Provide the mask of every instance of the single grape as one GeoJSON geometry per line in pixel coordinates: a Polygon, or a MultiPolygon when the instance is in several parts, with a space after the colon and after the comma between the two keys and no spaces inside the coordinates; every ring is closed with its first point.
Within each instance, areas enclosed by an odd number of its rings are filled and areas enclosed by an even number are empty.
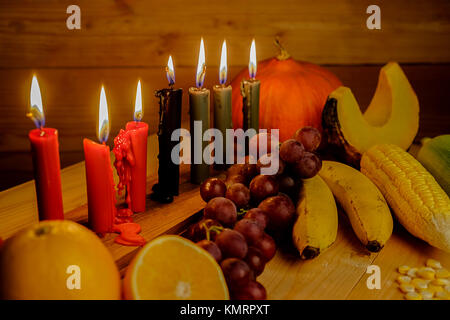
{"type": "Polygon", "coordinates": [[[267,168],[278,165],[278,169],[276,173],[273,175],[281,175],[283,172],[285,168],[285,163],[279,157],[275,157],[275,159],[272,159],[272,155],[273,154],[269,153],[260,157],[257,163],[258,172],[261,173],[261,169],[263,168],[267,168]],[[272,161],[274,162],[272,165],[272,161]]]}
{"type": "Polygon", "coordinates": [[[237,210],[235,204],[230,200],[223,197],[216,197],[208,202],[204,209],[204,217],[208,219],[213,219],[218,221],[224,226],[233,226],[237,219],[237,210]]]}
{"type": "Polygon", "coordinates": [[[245,258],[246,263],[247,263],[252,270],[255,276],[256,277],[260,275],[263,271],[266,263],[265,258],[261,250],[255,247],[250,247],[249,246],[247,255],[245,258]]]}
{"type": "Polygon", "coordinates": [[[224,258],[232,258],[232,257],[236,258],[241,259],[245,258],[248,250],[248,246],[244,236],[238,231],[226,228],[218,235],[215,241],[221,251],[224,258]]]}
{"type": "Polygon", "coordinates": [[[202,198],[205,202],[209,202],[212,199],[216,197],[224,197],[226,192],[226,187],[225,183],[221,180],[217,178],[208,178],[201,184],[200,189],[200,193],[202,198]]]}
{"type": "Polygon", "coordinates": [[[263,230],[257,222],[253,220],[244,218],[236,223],[233,229],[241,233],[244,237],[249,245],[251,245],[256,242],[260,240],[264,232],[263,230]]]}
{"type": "Polygon", "coordinates": [[[249,210],[244,216],[245,219],[249,219],[253,220],[258,223],[259,226],[264,230],[266,227],[268,223],[268,218],[266,214],[261,209],[257,208],[253,208],[249,210]]]}
{"type": "Polygon", "coordinates": [[[227,177],[229,177],[237,175],[243,175],[244,171],[244,168],[245,164],[235,164],[231,166],[227,169],[227,177]]]}
{"type": "Polygon", "coordinates": [[[298,196],[298,194],[302,185],[302,180],[300,179],[295,179],[291,176],[282,174],[284,175],[282,175],[278,177],[279,187],[279,191],[287,195],[292,199],[296,199],[298,196]]]}
{"type": "MultiPolygon", "coordinates": [[[[213,226],[222,227],[222,226],[218,221],[211,219],[203,219],[196,223],[194,224],[189,227],[184,236],[194,242],[197,242],[203,240],[207,238],[207,229],[211,228],[213,226]]],[[[210,230],[210,240],[214,241],[216,237],[219,234],[215,231],[210,230]]]]}
{"type": "Polygon", "coordinates": [[[276,196],[270,197],[261,202],[258,208],[264,211],[267,216],[269,221],[268,228],[269,230],[278,231],[282,231],[289,227],[293,221],[295,213],[295,207],[292,201],[288,196],[284,195],[280,195],[276,196]]]}
{"type": "Polygon", "coordinates": [[[266,262],[270,261],[274,256],[276,252],[276,246],[275,242],[272,237],[265,233],[264,233],[262,237],[254,246],[261,251],[266,262]]]}
{"type": "Polygon", "coordinates": [[[314,153],[306,152],[305,152],[301,160],[295,164],[294,169],[295,172],[300,178],[305,179],[311,178],[315,176],[320,170],[322,166],[322,162],[320,158],[316,155],[314,153]]]}
{"type": "Polygon", "coordinates": [[[278,194],[279,189],[278,184],[275,178],[271,176],[265,175],[259,175],[252,179],[250,186],[250,190],[251,198],[256,204],[268,197],[278,194]]]}
{"type": "Polygon", "coordinates": [[[259,282],[250,280],[244,285],[234,289],[232,292],[232,297],[230,297],[234,300],[263,300],[267,299],[267,295],[266,290],[263,285],[262,286],[259,282]]]}
{"type": "Polygon", "coordinates": [[[234,203],[238,209],[243,208],[247,206],[250,200],[250,191],[246,186],[241,183],[235,183],[228,188],[226,192],[226,198],[229,199],[234,202],[234,203]]]}
{"type": "Polygon", "coordinates": [[[222,259],[222,255],[220,250],[216,243],[212,241],[206,240],[202,240],[196,243],[196,244],[211,254],[214,259],[218,262],[220,262],[222,259]]]}
{"type": "Polygon", "coordinates": [[[260,155],[264,154],[269,153],[278,149],[279,138],[276,134],[272,132],[266,133],[260,133],[252,137],[249,142],[249,154],[258,159],[260,155]]]}
{"type": "Polygon", "coordinates": [[[228,258],[223,260],[220,265],[227,283],[230,288],[236,288],[245,285],[250,280],[251,270],[245,261],[235,258],[228,258]]]}
{"type": "Polygon", "coordinates": [[[294,135],[294,139],[299,142],[303,144],[305,150],[310,152],[314,151],[318,148],[321,143],[321,134],[319,130],[313,127],[307,126],[296,131],[294,135]]]}
{"type": "Polygon", "coordinates": [[[245,177],[241,175],[231,175],[226,178],[225,183],[226,187],[229,188],[234,184],[238,183],[246,185],[247,183],[247,181],[245,177]]]}
{"type": "Polygon", "coordinates": [[[293,164],[297,162],[302,158],[303,154],[305,151],[303,145],[297,141],[293,139],[288,139],[281,144],[279,154],[280,158],[284,161],[289,164],[293,164]]]}

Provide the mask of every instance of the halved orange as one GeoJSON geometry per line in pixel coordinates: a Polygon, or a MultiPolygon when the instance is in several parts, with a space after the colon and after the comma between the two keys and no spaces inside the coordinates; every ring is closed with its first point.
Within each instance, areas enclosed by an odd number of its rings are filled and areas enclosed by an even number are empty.
{"type": "Polygon", "coordinates": [[[230,299],[225,279],[219,265],[209,253],[192,242],[179,236],[166,235],[157,238],[145,245],[137,254],[129,266],[123,281],[124,295],[125,299],[152,300],[221,300],[230,299]]]}

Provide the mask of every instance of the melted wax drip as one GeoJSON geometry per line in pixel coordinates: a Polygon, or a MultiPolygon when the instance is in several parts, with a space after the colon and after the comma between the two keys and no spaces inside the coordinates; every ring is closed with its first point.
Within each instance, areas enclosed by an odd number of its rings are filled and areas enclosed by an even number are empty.
{"type": "Polygon", "coordinates": [[[115,138],[113,151],[115,156],[115,160],[114,164],[119,178],[119,182],[117,186],[118,192],[120,195],[126,188],[126,203],[128,208],[119,209],[115,218],[113,229],[112,231],[120,234],[115,238],[115,242],[123,245],[132,246],[142,246],[147,242],[144,238],[138,234],[141,230],[140,224],[134,223],[132,217],[133,213],[130,209],[131,199],[129,191],[131,178],[131,167],[135,165],[135,159],[131,145],[130,131],[128,131],[121,129],[119,133],[115,138]]]}

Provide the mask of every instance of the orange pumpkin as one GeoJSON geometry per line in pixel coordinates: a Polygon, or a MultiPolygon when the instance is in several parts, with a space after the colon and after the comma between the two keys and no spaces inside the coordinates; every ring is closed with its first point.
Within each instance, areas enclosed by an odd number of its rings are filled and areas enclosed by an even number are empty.
{"type": "MultiPolygon", "coordinates": [[[[334,74],[320,66],[310,63],[293,60],[281,47],[281,53],[278,57],[258,62],[256,78],[261,81],[260,90],[260,111],[259,118],[260,128],[271,129],[280,129],[280,142],[291,138],[297,129],[306,126],[312,126],[321,130],[321,113],[329,94],[337,88],[342,85],[340,81],[334,74]]],[[[243,79],[248,78],[248,69],[243,69],[235,78],[231,84],[233,88],[232,97],[232,119],[234,128],[242,128],[243,115],[242,110],[243,103],[240,91],[240,84],[243,79]]]]}

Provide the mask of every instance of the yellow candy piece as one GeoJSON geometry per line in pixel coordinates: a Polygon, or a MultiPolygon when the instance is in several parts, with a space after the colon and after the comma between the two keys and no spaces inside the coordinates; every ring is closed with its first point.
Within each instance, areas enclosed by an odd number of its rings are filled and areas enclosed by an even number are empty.
{"type": "Polygon", "coordinates": [[[408,300],[421,300],[423,299],[421,295],[422,294],[420,294],[416,292],[409,292],[405,294],[405,298],[408,300]]]}
{"type": "Polygon", "coordinates": [[[415,291],[415,287],[412,284],[404,283],[399,286],[399,289],[404,293],[414,292],[415,291]]]}
{"type": "Polygon", "coordinates": [[[412,281],[411,277],[403,275],[399,276],[398,276],[396,280],[399,284],[406,283],[408,283],[412,281]]]}
{"type": "Polygon", "coordinates": [[[429,267],[430,267],[434,269],[441,269],[442,267],[441,263],[439,261],[432,259],[428,259],[426,262],[426,266],[429,267]]]}
{"type": "Polygon", "coordinates": [[[410,267],[405,265],[400,266],[398,267],[398,271],[400,274],[404,274],[405,275],[410,269],[410,267]]]}
{"type": "Polygon", "coordinates": [[[444,268],[436,270],[435,276],[436,274],[436,278],[448,278],[450,276],[450,272],[447,269],[444,268]]]}
{"type": "Polygon", "coordinates": [[[410,268],[407,273],[407,275],[413,278],[417,276],[416,275],[418,268],[413,267],[415,268],[410,268]]]}
{"type": "Polygon", "coordinates": [[[421,293],[419,294],[421,294],[423,299],[426,300],[432,300],[434,293],[427,290],[423,290],[419,292],[421,293]]]}
{"type": "Polygon", "coordinates": [[[450,298],[450,297],[449,293],[448,293],[444,291],[440,291],[442,292],[437,292],[435,295],[436,298],[442,300],[449,300],[450,298]]]}
{"type": "Polygon", "coordinates": [[[424,279],[431,280],[435,278],[435,274],[436,272],[433,268],[427,267],[423,267],[419,269],[418,270],[416,273],[417,276],[424,279]]]}
{"type": "Polygon", "coordinates": [[[438,286],[446,286],[450,285],[450,280],[442,278],[438,278],[436,279],[432,281],[431,280],[431,284],[438,286]]]}
{"type": "Polygon", "coordinates": [[[442,286],[430,285],[428,287],[429,292],[430,291],[436,293],[444,291],[443,287],[442,286]]]}
{"type": "Polygon", "coordinates": [[[412,280],[411,283],[415,288],[420,289],[427,289],[428,287],[428,282],[425,280],[420,278],[416,278],[412,280]]]}

